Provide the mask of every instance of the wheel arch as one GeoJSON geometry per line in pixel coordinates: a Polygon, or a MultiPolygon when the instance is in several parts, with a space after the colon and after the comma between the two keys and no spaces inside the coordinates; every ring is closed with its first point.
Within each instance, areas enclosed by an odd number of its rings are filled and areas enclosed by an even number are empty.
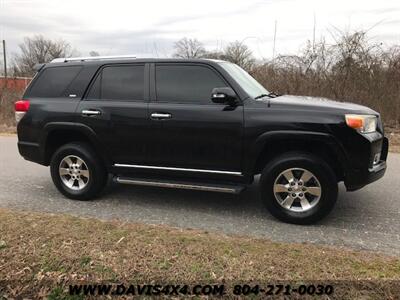
{"type": "Polygon", "coordinates": [[[250,156],[246,173],[252,175],[260,174],[267,163],[278,156],[291,151],[299,151],[309,153],[317,156],[325,160],[334,171],[338,181],[343,180],[346,172],[347,158],[342,145],[335,137],[329,134],[325,133],[302,131],[276,131],[265,133],[259,136],[254,145],[250,156]]]}
{"type": "Polygon", "coordinates": [[[105,166],[110,166],[110,161],[109,157],[94,131],[88,126],[81,124],[62,122],[48,123],[44,128],[40,143],[42,145],[43,153],[42,153],[44,164],[49,165],[53,153],[62,145],[72,142],[84,142],[88,143],[104,162],[105,166]]]}

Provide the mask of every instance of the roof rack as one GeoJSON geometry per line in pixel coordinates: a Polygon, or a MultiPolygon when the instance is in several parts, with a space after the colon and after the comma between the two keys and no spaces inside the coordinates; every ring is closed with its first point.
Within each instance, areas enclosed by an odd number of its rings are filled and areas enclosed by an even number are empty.
{"type": "Polygon", "coordinates": [[[120,55],[118,56],[99,56],[79,57],[74,57],[66,58],[68,57],[62,58],[56,58],[51,61],[51,63],[56,63],[74,61],[87,61],[104,60],[123,59],[134,59],[137,57],[133,55],[120,55]]]}

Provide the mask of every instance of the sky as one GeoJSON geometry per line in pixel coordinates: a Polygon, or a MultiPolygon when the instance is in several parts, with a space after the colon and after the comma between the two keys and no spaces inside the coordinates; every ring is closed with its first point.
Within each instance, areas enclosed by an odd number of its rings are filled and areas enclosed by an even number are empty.
{"type": "Polygon", "coordinates": [[[0,39],[6,40],[8,56],[18,52],[18,44],[22,42],[24,37],[41,34],[47,38],[67,40],[82,56],[87,56],[90,51],[96,51],[103,55],[125,55],[130,54],[147,57],[166,57],[172,55],[174,42],[183,37],[196,38],[202,42],[208,50],[221,49],[231,42],[237,40],[249,46],[258,59],[272,58],[274,34],[276,24],[276,33],[275,54],[297,54],[308,40],[312,40],[314,28],[316,39],[325,37],[329,43],[332,39],[332,32],[339,31],[369,30],[369,37],[386,45],[400,44],[400,0],[329,0],[174,0],[146,0],[136,1],[110,0],[106,1],[70,0],[0,0],[0,39]]]}

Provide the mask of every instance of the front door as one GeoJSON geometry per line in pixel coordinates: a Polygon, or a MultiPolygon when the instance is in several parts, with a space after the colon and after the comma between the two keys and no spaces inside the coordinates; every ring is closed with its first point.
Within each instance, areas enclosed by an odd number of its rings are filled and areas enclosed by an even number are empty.
{"type": "Polygon", "coordinates": [[[243,106],[232,107],[224,104],[216,104],[211,101],[211,92],[213,88],[229,86],[218,72],[208,65],[202,64],[184,64],[158,63],[151,66],[151,101],[149,105],[150,133],[148,152],[150,165],[156,167],[167,167],[172,171],[190,169],[194,172],[204,173],[240,174],[241,168],[243,121],[243,106]]]}

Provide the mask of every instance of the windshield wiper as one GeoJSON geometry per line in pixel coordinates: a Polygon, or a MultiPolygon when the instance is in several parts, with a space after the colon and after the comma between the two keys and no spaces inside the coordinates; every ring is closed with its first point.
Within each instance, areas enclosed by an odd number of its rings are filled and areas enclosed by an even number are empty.
{"type": "Polygon", "coordinates": [[[274,92],[271,92],[267,95],[271,98],[274,98],[282,96],[281,95],[274,92]]]}
{"type": "Polygon", "coordinates": [[[257,99],[256,100],[264,97],[268,97],[270,95],[268,94],[261,94],[257,96],[253,99],[257,99]]]}
{"type": "Polygon", "coordinates": [[[273,92],[271,92],[267,94],[261,94],[255,97],[254,99],[257,99],[255,100],[265,97],[275,98],[281,96],[273,92]]]}

